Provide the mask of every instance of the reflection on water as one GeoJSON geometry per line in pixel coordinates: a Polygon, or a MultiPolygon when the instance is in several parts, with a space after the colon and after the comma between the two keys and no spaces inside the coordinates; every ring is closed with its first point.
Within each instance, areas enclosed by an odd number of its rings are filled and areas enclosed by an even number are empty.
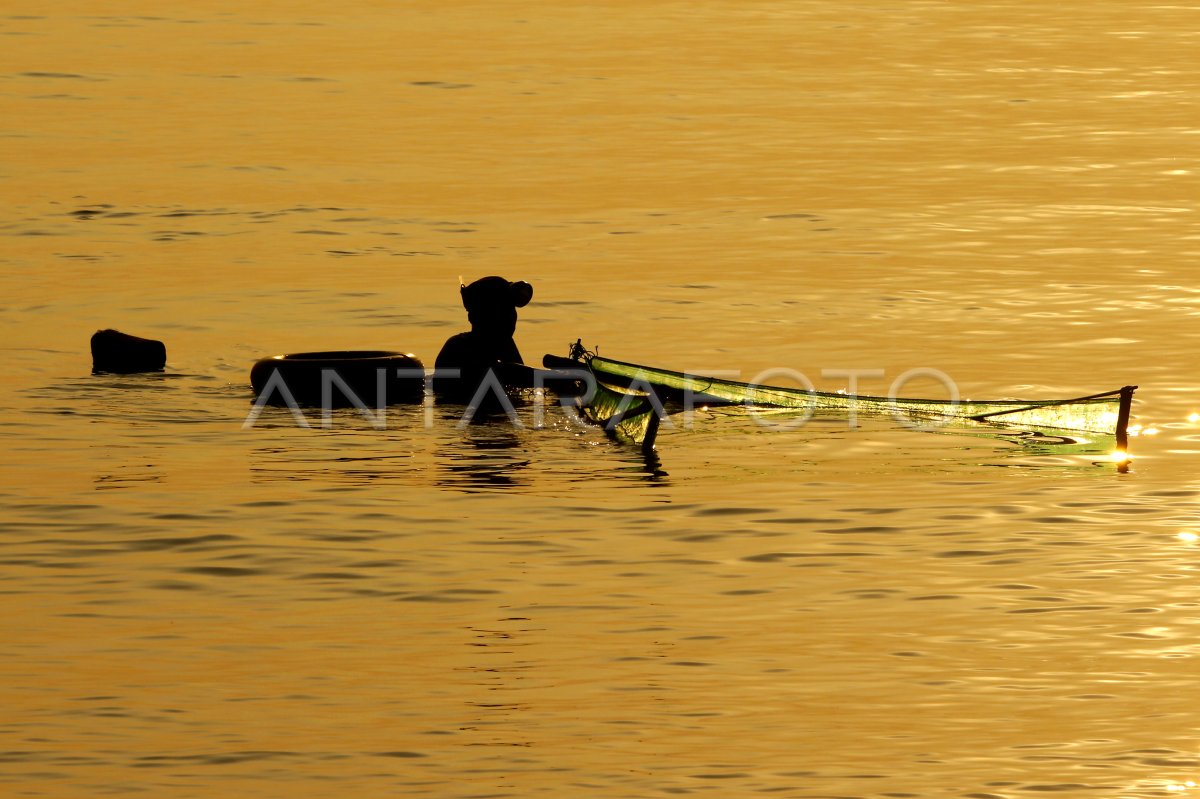
{"type": "Polygon", "coordinates": [[[1135,799],[1196,794],[1194,585],[1200,514],[1195,251],[1193,14],[1184,4],[838,3],[366,4],[164,8],[133,0],[116,12],[20,0],[0,16],[0,221],[6,459],[0,465],[2,596],[0,779],[5,795],[324,796],[785,796],[1135,799]],[[985,430],[912,431],[886,418],[818,418],[788,431],[769,431],[744,414],[711,410],[663,432],[652,456],[618,446],[559,407],[465,425],[445,406],[388,408],[385,430],[351,408],[301,428],[286,408],[266,408],[250,427],[249,365],[276,352],[389,348],[431,357],[461,321],[457,277],[516,272],[539,287],[517,330],[529,360],[583,337],[605,354],[682,370],[882,374],[936,368],[969,396],[1069,397],[1139,383],[1134,460],[1122,471],[1087,445],[985,430]],[[87,337],[108,326],[167,341],[167,374],[90,376],[87,337]]]}
{"type": "Polygon", "coordinates": [[[528,442],[522,442],[517,429],[505,419],[476,420],[464,428],[463,446],[453,451],[445,450],[439,462],[445,475],[437,482],[443,486],[456,486],[468,489],[493,487],[510,488],[528,484],[522,479],[522,471],[530,465],[532,453],[528,442]]]}

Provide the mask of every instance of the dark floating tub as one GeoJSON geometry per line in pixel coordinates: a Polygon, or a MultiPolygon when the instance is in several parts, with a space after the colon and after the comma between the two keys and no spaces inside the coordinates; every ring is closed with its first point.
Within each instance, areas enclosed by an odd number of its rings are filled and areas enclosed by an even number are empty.
{"type": "Polygon", "coordinates": [[[258,403],[274,405],[297,405],[315,407],[352,407],[358,405],[369,407],[422,401],[424,396],[424,366],[414,355],[391,350],[309,352],[279,355],[261,359],[252,366],[250,378],[258,403]]]}

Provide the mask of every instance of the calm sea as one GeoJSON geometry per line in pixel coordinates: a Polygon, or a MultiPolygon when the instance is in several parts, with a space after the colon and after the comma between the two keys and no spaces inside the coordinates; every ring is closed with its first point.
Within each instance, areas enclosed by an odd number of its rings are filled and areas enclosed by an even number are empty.
{"type": "MultiPolygon", "coordinates": [[[[0,791],[4,796],[319,797],[924,797],[1110,799],[1200,795],[1200,573],[1200,315],[1198,10],[1187,4],[793,0],[408,3],[14,2],[0,14],[0,301],[4,427],[0,519],[0,791]],[[678,369],[753,375],[787,368],[832,391],[860,370],[859,390],[879,394],[912,368],[944,372],[965,396],[1069,397],[1139,384],[1133,463],[1125,474],[1101,458],[1039,454],[993,438],[914,432],[888,418],[822,419],[784,433],[737,414],[708,411],[661,433],[655,457],[609,441],[559,408],[465,428],[448,408],[392,407],[381,430],[352,409],[302,428],[286,410],[267,411],[250,427],[249,365],[266,354],[329,349],[398,349],[432,360],[445,337],[466,327],[457,283],[493,273],[535,284],[517,334],[527,362],[582,342],[610,357],[678,369]],[[91,376],[88,337],[106,326],[167,342],[166,374],[91,376]]],[[[918,378],[903,393],[935,394],[946,387],[918,378]]]]}

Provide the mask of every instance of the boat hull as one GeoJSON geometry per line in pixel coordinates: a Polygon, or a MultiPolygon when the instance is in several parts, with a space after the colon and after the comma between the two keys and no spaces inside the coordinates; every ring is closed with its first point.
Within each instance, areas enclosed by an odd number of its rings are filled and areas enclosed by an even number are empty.
{"type": "Polygon", "coordinates": [[[1096,451],[1106,447],[1125,451],[1130,411],[1135,385],[1107,392],[1068,399],[1029,400],[1013,399],[975,401],[871,396],[754,384],[634,364],[580,352],[576,364],[589,368],[597,385],[593,398],[585,404],[588,416],[621,439],[645,446],[654,439],[660,419],[667,414],[704,405],[739,405],[753,407],[791,409],[799,414],[832,413],[889,415],[907,426],[924,430],[955,428],[996,428],[1028,434],[1013,439],[1045,448],[1053,443],[1096,451]]]}

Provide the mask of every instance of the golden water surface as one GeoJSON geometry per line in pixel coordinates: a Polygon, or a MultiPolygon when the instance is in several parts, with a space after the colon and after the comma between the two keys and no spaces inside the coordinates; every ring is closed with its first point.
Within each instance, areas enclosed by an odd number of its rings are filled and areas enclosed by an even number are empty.
{"type": "MultiPolygon", "coordinates": [[[[1200,796],[1200,639],[1200,416],[1198,11],[1188,4],[778,0],[649,2],[38,3],[14,0],[0,12],[0,298],[4,456],[0,467],[0,793],[5,796],[322,797],[970,797],[980,799],[1200,796]],[[457,283],[492,273],[535,284],[517,339],[530,363],[581,339],[614,359],[743,376],[788,368],[834,390],[861,369],[858,389],[879,394],[910,368],[944,372],[966,396],[1069,397],[1139,384],[1133,465],[1123,474],[1103,458],[1039,454],[993,438],[915,432],[889,419],[821,419],[789,432],[711,410],[663,432],[650,459],[576,422],[569,410],[522,406],[517,420],[461,426],[454,408],[391,407],[382,426],[351,409],[302,427],[286,409],[268,409],[250,425],[249,364],[266,354],[329,349],[399,349],[431,361],[445,337],[465,327],[457,283]],[[91,376],[87,337],[104,326],[165,340],[170,358],[163,375],[91,376]]],[[[907,394],[947,390],[918,378],[907,394]]]]}

